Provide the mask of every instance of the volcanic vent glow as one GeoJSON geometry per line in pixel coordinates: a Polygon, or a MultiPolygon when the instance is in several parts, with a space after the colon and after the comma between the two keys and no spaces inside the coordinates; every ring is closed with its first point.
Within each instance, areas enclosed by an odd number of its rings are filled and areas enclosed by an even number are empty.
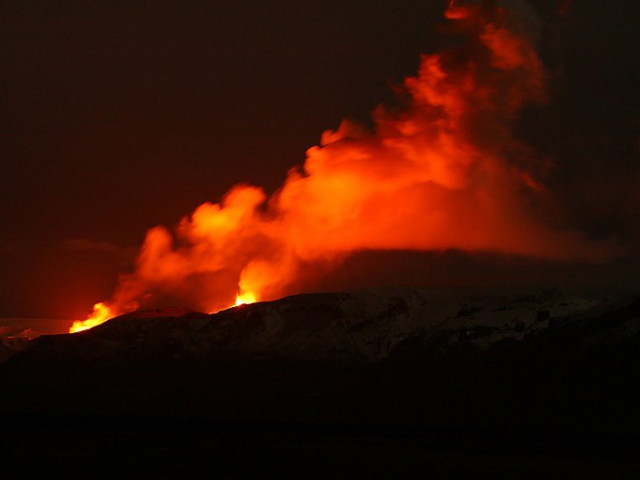
{"type": "Polygon", "coordinates": [[[373,112],[374,132],[345,120],[336,131],[324,131],[320,145],[309,149],[304,166],[292,169],[280,190],[268,198],[262,189],[249,185],[234,186],[218,204],[203,203],[172,232],[160,225],[148,231],[133,273],[123,275],[111,301],[102,304],[87,321],[73,331],[97,325],[109,317],[153,305],[165,298],[176,299],[208,312],[258,300],[270,299],[296,292],[296,283],[308,277],[308,264],[335,265],[351,253],[362,250],[429,250],[452,249],[498,252],[548,258],[588,259],[607,255],[607,247],[589,242],[579,232],[563,230],[544,222],[540,213],[553,202],[542,181],[547,164],[512,136],[512,126],[523,106],[545,102],[545,72],[535,49],[532,30],[525,20],[492,2],[461,5],[452,1],[445,14],[454,32],[467,38],[465,42],[440,54],[423,55],[417,76],[406,79],[402,89],[407,105],[400,111],[379,107],[373,112]]]}
{"type": "Polygon", "coordinates": [[[94,305],[91,315],[85,321],[75,321],[69,329],[69,333],[74,333],[86,330],[98,325],[113,317],[113,313],[109,307],[105,303],[99,302],[94,305]]]}

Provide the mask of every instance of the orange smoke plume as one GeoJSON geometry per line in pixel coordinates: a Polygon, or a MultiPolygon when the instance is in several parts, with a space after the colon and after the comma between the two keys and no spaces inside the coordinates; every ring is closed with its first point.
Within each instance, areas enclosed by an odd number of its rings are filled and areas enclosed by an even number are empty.
{"type": "Polygon", "coordinates": [[[493,2],[466,4],[451,2],[445,16],[451,21],[453,33],[466,36],[466,42],[440,54],[423,55],[417,76],[406,79],[401,89],[407,105],[399,111],[378,107],[373,114],[374,131],[344,120],[337,130],[324,132],[319,145],[309,149],[304,166],[292,169],[282,188],[269,198],[262,189],[249,185],[234,186],[219,203],[203,203],[172,232],[160,225],[149,230],[138,257],[135,272],[123,276],[108,307],[112,316],[167,301],[176,300],[205,311],[216,311],[230,306],[294,293],[309,264],[335,265],[353,252],[365,250],[443,250],[488,251],[548,258],[592,259],[604,254],[604,247],[587,241],[579,232],[565,230],[541,220],[552,201],[542,181],[549,162],[538,159],[530,150],[514,139],[511,128],[523,106],[545,102],[545,73],[526,23],[493,2]]]}

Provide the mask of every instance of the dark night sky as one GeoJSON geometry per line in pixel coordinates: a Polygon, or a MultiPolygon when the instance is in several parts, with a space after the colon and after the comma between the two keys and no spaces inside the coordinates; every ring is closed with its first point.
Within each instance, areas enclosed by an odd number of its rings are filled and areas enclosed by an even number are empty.
{"type": "MultiPolygon", "coordinates": [[[[116,1],[102,2],[14,0],[1,2],[0,55],[2,86],[0,206],[0,316],[84,317],[92,303],[109,296],[119,270],[127,270],[146,229],[156,224],[173,224],[204,200],[217,201],[233,183],[249,182],[275,190],[290,167],[303,162],[305,149],[317,143],[323,130],[336,127],[344,116],[365,121],[377,103],[394,101],[389,86],[416,72],[420,52],[436,51],[441,43],[434,31],[446,2],[407,0],[389,2],[353,1],[116,1]]],[[[603,176],[599,166],[605,164],[611,181],[637,168],[638,110],[638,37],[634,2],[574,2],[565,18],[557,15],[556,7],[564,2],[547,0],[533,3],[545,23],[544,56],[554,76],[553,106],[525,121],[548,126],[526,130],[529,140],[550,154],[565,156],[578,176],[603,176]],[[558,123],[550,136],[549,117],[558,123]]],[[[617,216],[602,215],[587,219],[595,231],[616,222],[617,216]]],[[[619,211],[622,200],[612,198],[613,209],[619,211]]],[[[625,226],[610,225],[608,230],[625,230],[625,226]]]]}

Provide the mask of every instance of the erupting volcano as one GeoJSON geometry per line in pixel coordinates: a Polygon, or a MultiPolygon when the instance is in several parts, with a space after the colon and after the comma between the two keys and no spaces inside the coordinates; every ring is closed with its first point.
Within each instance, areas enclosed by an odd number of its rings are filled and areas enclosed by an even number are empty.
{"type": "Polygon", "coordinates": [[[0,400],[5,476],[47,478],[58,469],[67,476],[122,478],[328,478],[357,477],[520,478],[640,478],[640,389],[640,150],[640,59],[630,46],[639,44],[635,2],[538,1],[535,12],[525,0],[282,1],[158,2],[7,2],[3,6],[2,79],[7,82],[2,129],[3,159],[0,258],[0,400]]]}
{"type": "Polygon", "coordinates": [[[337,129],[323,132],[320,144],[309,149],[303,166],[291,168],[282,187],[269,197],[260,187],[244,184],[233,187],[219,203],[204,203],[183,219],[173,231],[160,225],[149,230],[138,256],[134,273],[123,274],[111,300],[96,304],[89,320],[74,323],[71,332],[87,329],[117,315],[166,303],[166,299],[183,303],[201,311],[214,312],[233,306],[299,293],[304,282],[340,264],[355,251],[388,250],[495,252],[540,258],[596,261],[610,257],[618,250],[613,242],[591,241],[578,229],[562,223],[553,191],[544,184],[547,174],[555,168],[553,161],[518,139],[513,126],[523,109],[547,102],[547,75],[537,51],[538,26],[523,4],[512,12],[501,2],[451,2],[445,12],[453,46],[439,53],[422,55],[417,75],[406,79],[396,90],[401,107],[377,107],[372,116],[372,129],[345,119],[337,129]]]}

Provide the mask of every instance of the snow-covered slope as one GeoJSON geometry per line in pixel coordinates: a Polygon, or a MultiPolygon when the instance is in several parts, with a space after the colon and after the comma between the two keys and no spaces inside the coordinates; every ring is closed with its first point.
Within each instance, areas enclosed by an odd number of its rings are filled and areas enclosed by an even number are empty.
{"type": "Polygon", "coordinates": [[[245,305],[214,314],[147,311],[120,316],[88,331],[67,335],[40,336],[0,365],[0,409],[6,411],[181,415],[223,419],[292,422],[346,422],[415,424],[450,427],[501,428],[640,431],[639,396],[635,387],[640,379],[640,294],[565,295],[553,290],[544,291],[448,288],[423,290],[399,287],[346,292],[299,295],[276,301],[245,305]]]}
{"type": "Polygon", "coordinates": [[[412,337],[420,336],[427,341],[446,332],[450,344],[465,340],[483,349],[504,338],[522,339],[526,335],[548,328],[551,318],[562,318],[584,312],[607,301],[603,299],[565,298],[556,292],[533,294],[479,296],[463,289],[437,289],[421,290],[401,287],[327,294],[301,295],[227,311],[211,317],[212,322],[203,324],[199,333],[213,344],[238,352],[275,354],[288,357],[312,359],[356,359],[364,361],[377,361],[389,355],[402,342],[412,337]]]}
{"type": "MultiPolygon", "coordinates": [[[[564,295],[554,290],[536,292],[524,291],[480,293],[460,288],[436,289],[417,289],[405,287],[395,287],[346,292],[296,295],[276,301],[244,305],[211,315],[196,313],[169,315],[165,312],[136,312],[116,318],[91,330],[73,335],[42,337],[37,349],[73,355],[77,346],[92,344],[92,348],[78,348],[76,354],[94,357],[105,355],[162,349],[173,354],[198,357],[224,353],[312,360],[376,362],[391,355],[398,346],[409,339],[419,338],[421,343],[443,351],[462,343],[483,349],[503,340],[521,340],[528,335],[535,335],[555,327],[623,308],[638,298],[632,295],[576,297],[564,295]]],[[[600,335],[634,335],[640,327],[635,319],[600,335]]]]}

